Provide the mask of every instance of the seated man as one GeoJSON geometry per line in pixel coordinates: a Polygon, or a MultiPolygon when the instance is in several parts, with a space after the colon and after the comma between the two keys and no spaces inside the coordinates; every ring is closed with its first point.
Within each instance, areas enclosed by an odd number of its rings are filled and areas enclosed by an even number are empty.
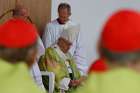
{"type": "Polygon", "coordinates": [[[100,43],[99,41],[100,51],[100,55],[105,59],[104,61],[108,66],[108,70],[105,72],[95,73],[91,73],[91,75],[87,81],[86,85],[80,88],[74,93],[140,93],[140,42],[140,13],[132,10],[124,10],[120,11],[111,16],[111,17],[107,22],[101,34],[100,43]]]}
{"type": "MultiPolygon", "coordinates": [[[[80,84],[83,79],[84,78],[80,78],[80,74],[74,61],[73,58],[69,52],[68,52],[71,46],[77,35],[79,30],[77,26],[70,26],[70,27],[63,29],[65,30],[61,33],[60,37],[55,45],[53,45],[50,47],[46,49],[45,56],[41,58],[40,66],[41,70],[45,71],[54,72],[56,77],[54,78],[56,78],[55,83],[56,81],[55,86],[56,90],[55,90],[56,92],[63,91],[68,91],[70,85],[70,87],[76,87],[80,84]]],[[[46,82],[43,80],[46,84],[48,82],[46,82]]]]}
{"type": "Polygon", "coordinates": [[[28,70],[27,67],[30,68],[32,65],[34,61],[34,59],[36,55],[36,51],[37,47],[36,48],[37,38],[37,33],[35,27],[27,24],[24,20],[18,19],[11,19],[11,20],[3,24],[0,28],[0,70],[0,93],[42,93],[42,91],[38,89],[38,88],[34,82],[33,82],[31,77],[29,73],[29,68],[28,70]],[[24,27],[22,29],[21,23],[24,27]],[[18,23],[18,25],[13,24],[15,23],[18,23]]]}

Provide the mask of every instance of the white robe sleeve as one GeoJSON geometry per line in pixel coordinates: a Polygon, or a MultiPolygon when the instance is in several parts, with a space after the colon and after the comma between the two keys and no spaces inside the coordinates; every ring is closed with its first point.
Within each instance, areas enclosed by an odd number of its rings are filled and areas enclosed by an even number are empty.
{"type": "Polygon", "coordinates": [[[42,37],[43,43],[45,48],[47,48],[51,46],[53,44],[54,44],[56,39],[54,38],[56,38],[55,33],[55,29],[51,23],[50,23],[46,25],[44,33],[42,37]]]}
{"type": "Polygon", "coordinates": [[[78,36],[76,40],[75,50],[74,51],[74,55],[73,55],[77,65],[77,67],[79,70],[82,76],[86,76],[87,75],[88,63],[87,65],[86,53],[84,49],[84,45],[82,41],[81,32],[82,31],[80,31],[78,36]]]}
{"type": "Polygon", "coordinates": [[[45,50],[41,39],[39,38],[38,37],[38,41],[37,50],[38,48],[37,56],[35,60],[35,62],[32,67],[30,73],[31,71],[31,74],[35,82],[41,89],[45,90],[42,80],[41,72],[40,71],[38,64],[37,64],[41,55],[43,55],[45,52],[45,50]]]}
{"type": "Polygon", "coordinates": [[[60,82],[60,89],[64,90],[68,90],[69,88],[70,78],[63,78],[60,82]]]}
{"type": "Polygon", "coordinates": [[[37,60],[38,63],[40,56],[44,55],[45,53],[45,49],[42,41],[40,37],[38,39],[38,43],[37,47],[38,51],[36,60],[37,60]]]}
{"type": "Polygon", "coordinates": [[[34,81],[37,85],[38,87],[45,91],[45,88],[43,84],[42,79],[41,73],[39,68],[37,62],[35,62],[32,67],[30,71],[34,81]]]}

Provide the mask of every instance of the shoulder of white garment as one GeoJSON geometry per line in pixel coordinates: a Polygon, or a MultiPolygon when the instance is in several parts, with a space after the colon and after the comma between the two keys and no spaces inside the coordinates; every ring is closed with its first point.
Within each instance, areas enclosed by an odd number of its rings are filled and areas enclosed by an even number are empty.
{"type": "Polygon", "coordinates": [[[74,22],[71,20],[70,20],[66,23],[69,25],[73,26],[80,25],[78,23],[74,22]]]}
{"type": "MultiPolygon", "coordinates": [[[[55,26],[60,26],[60,25],[57,20],[54,20],[47,24],[48,25],[46,26],[51,28],[55,26]]],[[[75,22],[74,22],[71,20],[70,20],[64,25],[67,26],[78,26],[79,24],[75,22]]]]}
{"type": "Polygon", "coordinates": [[[57,20],[54,20],[49,23],[47,24],[50,26],[54,25],[58,25],[58,24],[57,20]]]}
{"type": "Polygon", "coordinates": [[[65,25],[60,25],[57,20],[54,20],[52,21],[46,25],[46,28],[49,30],[55,29],[53,30],[58,29],[59,29],[65,25]]]}

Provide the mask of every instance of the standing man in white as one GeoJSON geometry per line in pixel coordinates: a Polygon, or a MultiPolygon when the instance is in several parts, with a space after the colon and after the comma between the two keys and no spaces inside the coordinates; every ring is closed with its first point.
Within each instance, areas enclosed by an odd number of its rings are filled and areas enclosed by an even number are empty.
{"type": "MultiPolygon", "coordinates": [[[[45,31],[43,35],[43,41],[45,48],[47,48],[51,46],[52,44],[56,43],[58,39],[60,36],[60,35],[64,28],[66,28],[70,26],[77,25],[77,24],[72,22],[69,18],[71,15],[71,6],[69,4],[65,3],[61,3],[60,5],[59,3],[58,10],[58,18],[55,20],[54,20],[48,24],[47,25],[45,29],[45,31]]],[[[76,61],[77,66],[79,70],[83,76],[87,74],[86,73],[88,66],[86,60],[85,54],[83,53],[83,49],[84,45],[82,44],[83,42],[81,40],[81,33],[79,32],[78,36],[74,42],[71,49],[70,48],[70,52],[74,57],[76,61]]]]}

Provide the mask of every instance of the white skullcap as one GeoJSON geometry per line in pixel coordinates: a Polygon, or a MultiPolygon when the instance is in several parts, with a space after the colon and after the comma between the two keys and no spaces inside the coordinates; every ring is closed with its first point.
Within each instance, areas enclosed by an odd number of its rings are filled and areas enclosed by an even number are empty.
{"type": "Polygon", "coordinates": [[[78,25],[71,26],[73,25],[65,27],[64,27],[63,31],[60,36],[60,37],[65,39],[66,40],[67,40],[72,43],[73,43],[76,38],[77,37],[80,30],[80,26],[78,25]]]}

